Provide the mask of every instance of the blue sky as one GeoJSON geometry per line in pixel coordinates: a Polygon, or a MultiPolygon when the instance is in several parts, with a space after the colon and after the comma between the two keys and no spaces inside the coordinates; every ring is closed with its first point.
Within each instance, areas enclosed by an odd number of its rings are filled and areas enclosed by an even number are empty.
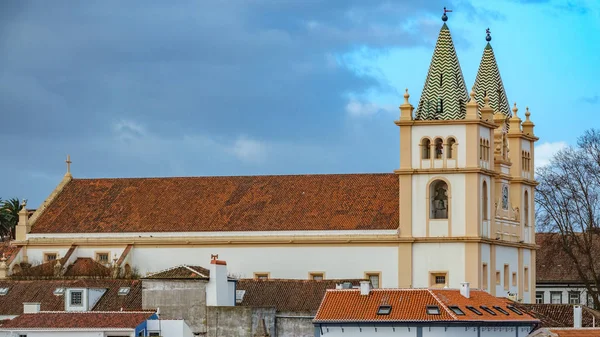
{"type": "Polygon", "coordinates": [[[600,97],[599,85],[600,5],[595,1],[440,1],[332,0],[162,1],[41,2],[13,0],[0,3],[0,111],[3,124],[0,140],[4,146],[0,197],[28,198],[36,208],[58,183],[65,172],[64,158],[70,153],[75,178],[374,172],[391,172],[398,166],[398,129],[394,124],[404,88],[409,88],[412,103],[418,102],[445,5],[453,10],[448,21],[468,88],[473,84],[485,41],[485,28],[491,28],[493,46],[509,100],[519,105],[521,116],[529,105],[540,141],[535,156],[541,164],[560,147],[573,143],[585,129],[596,126],[600,97]]]}

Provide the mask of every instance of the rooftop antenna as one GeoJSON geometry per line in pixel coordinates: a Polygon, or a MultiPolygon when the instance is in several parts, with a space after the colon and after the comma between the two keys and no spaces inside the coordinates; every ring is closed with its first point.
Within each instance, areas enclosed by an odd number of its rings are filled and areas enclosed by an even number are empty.
{"type": "Polygon", "coordinates": [[[442,19],[445,23],[448,19],[448,15],[447,17],[446,13],[451,12],[452,12],[452,10],[448,10],[445,6],[444,8],[444,12],[442,16],[442,19]]]}

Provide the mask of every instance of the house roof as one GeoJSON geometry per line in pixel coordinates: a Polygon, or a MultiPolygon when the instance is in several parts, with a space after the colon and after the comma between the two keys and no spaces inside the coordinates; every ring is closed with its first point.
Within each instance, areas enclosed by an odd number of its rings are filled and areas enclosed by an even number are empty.
{"type": "Polygon", "coordinates": [[[444,23],[439,33],[424,86],[418,106],[416,110],[416,119],[421,120],[451,120],[464,119],[466,115],[466,104],[469,99],[463,75],[448,26],[444,23]]]}
{"type": "Polygon", "coordinates": [[[210,271],[208,269],[198,266],[181,265],[170,268],[154,273],[148,275],[144,279],[203,279],[208,280],[210,275],[210,271]]]}
{"type": "Polygon", "coordinates": [[[600,336],[600,328],[544,328],[537,330],[528,336],[535,337],[595,337],[600,336]]]}
{"type": "MultiPolygon", "coordinates": [[[[546,283],[550,284],[557,283],[581,283],[579,276],[572,259],[562,248],[560,241],[560,235],[557,233],[536,233],[536,242],[540,247],[536,252],[536,283],[541,284],[546,283]]],[[[600,259],[595,259],[598,263],[596,270],[600,270],[600,259]]],[[[600,247],[598,247],[598,251],[596,255],[600,255],[600,247]]]]}
{"type": "Polygon", "coordinates": [[[315,318],[315,322],[407,322],[430,321],[491,321],[500,322],[505,321],[538,322],[538,320],[526,313],[517,314],[511,310],[504,299],[495,297],[484,291],[476,290],[470,290],[470,298],[466,298],[460,294],[459,290],[451,289],[372,289],[369,295],[361,295],[359,289],[345,289],[341,290],[328,290],[320,306],[315,318]],[[391,311],[387,314],[378,314],[380,306],[390,305],[391,311]],[[428,314],[428,306],[436,306],[440,314],[428,314]],[[460,315],[452,311],[452,306],[457,306],[465,315],[460,315]],[[488,307],[495,315],[489,313],[480,306],[488,307]],[[480,314],[471,311],[468,306],[474,307],[480,314]],[[496,307],[501,308],[506,314],[501,313],[496,307]]]}
{"type": "MultiPolygon", "coordinates": [[[[527,312],[534,317],[540,319],[542,327],[573,327],[573,305],[569,304],[527,304],[514,302],[514,305],[520,309],[527,312]]],[[[600,322],[600,311],[595,310],[586,306],[582,306],[582,327],[592,327],[600,322]]]]}
{"type": "Polygon", "coordinates": [[[155,178],[99,179],[74,179],[67,183],[60,194],[48,205],[33,225],[30,233],[170,232],[241,231],[328,230],[348,230],[395,229],[399,227],[399,187],[397,175],[393,174],[344,174],[212,177],[155,178]]]}
{"type": "Polygon", "coordinates": [[[46,311],[55,311],[64,310],[64,295],[58,296],[53,294],[57,288],[103,288],[107,290],[96,304],[92,310],[97,311],[109,311],[128,310],[141,310],[142,306],[142,288],[141,281],[137,280],[103,279],[52,280],[6,280],[0,280],[0,288],[9,288],[7,295],[0,295],[0,315],[19,315],[23,313],[23,303],[28,302],[41,303],[41,310],[46,311]],[[121,287],[130,287],[130,292],[126,295],[119,295],[118,292],[121,287]]]}
{"type": "Polygon", "coordinates": [[[65,277],[109,277],[111,274],[111,269],[91,258],[77,258],[74,263],[68,266],[64,274],[65,277]]]}
{"type": "Polygon", "coordinates": [[[11,244],[11,241],[7,240],[5,241],[0,241],[0,258],[4,257],[6,260],[7,265],[10,265],[20,250],[22,246],[16,246],[11,244]]]}
{"type": "Polygon", "coordinates": [[[236,291],[243,291],[242,301],[237,305],[253,307],[275,307],[278,312],[309,312],[312,314],[316,313],[327,289],[335,289],[337,284],[348,282],[357,287],[361,280],[356,279],[340,280],[308,280],[274,279],[261,280],[251,279],[240,279],[237,284],[236,291]]]}
{"type": "Polygon", "coordinates": [[[92,328],[107,329],[134,329],[153,315],[153,312],[135,312],[118,311],[114,312],[44,312],[29,314],[23,314],[7,322],[0,327],[0,330],[21,329],[42,329],[46,330],[59,329],[88,329],[92,328]]]}

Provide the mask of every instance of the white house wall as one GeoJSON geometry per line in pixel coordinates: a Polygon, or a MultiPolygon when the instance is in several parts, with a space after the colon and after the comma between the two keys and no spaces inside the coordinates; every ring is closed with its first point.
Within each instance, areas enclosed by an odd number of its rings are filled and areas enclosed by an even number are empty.
{"type": "Polygon", "coordinates": [[[40,264],[44,262],[44,253],[57,253],[59,258],[65,257],[70,247],[66,246],[67,247],[53,247],[31,248],[27,248],[27,254],[28,262],[34,265],[40,264]]]}
{"type": "Polygon", "coordinates": [[[412,327],[376,327],[365,324],[361,327],[347,326],[343,327],[343,332],[341,326],[322,327],[323,336],[332,337],[351,337],[355,336],[362,337],[366,336],[389,337],[450,337],[525,337],[530,333],[531,327],[519,327],[515,326],[509,327],[437,327],[421,327],[421,336],[417,332],[418,328],[414,326],[412,327]]]}
{"type": "Polygon", "coordinates": [[[65,336],[72,337],[93,337],[116,336],[134,336],[134,333],[115,332],[109,333],[85,331],[61,331],[57,332],[45,331],[22,331],[15,330],[13,333],[9,332],[0,332],[0,337],[15,337],[20,335],[24,335],[28,337],[61,337],[65,336]]]}
{"type": "Polygon", "coordinates": [[[442,244],[436,243],[415,243],[413,246],[413,287],[418,288],[429,287],[430,272],[441,271],[448,271],[448,286],[451,288],[460,288],[460,282],[465,282],[465,245],[462,243],[446,243],[442,244]]]}
{"type": "Polygon", "coordinates": [[[309,272],[326,272],[325,279],[354,278],[363,278],[365,272],[382,272],[382,287],[397,287],[398,283],[397,273],[398,267],[398,246],[326,246],[315,245],[289,246],[273,246],[259,247],[204,247],[171,247],[165,246],[161,248],[154,246],[134,248],[131,253],[132,265],[137,267],[142,275],[171,267],[180,264],[207,266],[212,254],[218,254],[220,259],[226,261],[229,274],[240,277],[251,278],[255,272],[269,272],[271,278],[282,278],[307,279],[309,272]]]}

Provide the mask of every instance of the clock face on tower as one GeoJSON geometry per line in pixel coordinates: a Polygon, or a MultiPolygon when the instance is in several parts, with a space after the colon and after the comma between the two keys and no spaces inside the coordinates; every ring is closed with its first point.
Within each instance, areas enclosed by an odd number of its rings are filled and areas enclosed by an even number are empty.
{"type": "Polygon", "coordinates": [[[503,185],[502,192],[502,208],[506,210],[508,209],[508,187],[507,185],[503,185]]]}

